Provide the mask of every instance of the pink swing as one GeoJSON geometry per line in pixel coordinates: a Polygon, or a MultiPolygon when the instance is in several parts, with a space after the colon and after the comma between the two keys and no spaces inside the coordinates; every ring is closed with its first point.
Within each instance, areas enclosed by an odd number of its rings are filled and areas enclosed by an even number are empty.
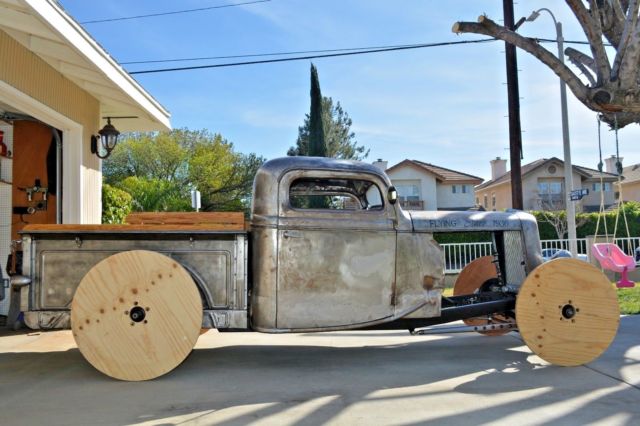
{"type": "Polygon", "coordinates": [[[633,256],[626,255],[619,246],[613,243],[597,243],[592,245],[592,254],[599,262],[602,268],[615,272],[621,273],[621,278],[616,284],[618,288],[629,287],[634,287],[636,284],[628,279],[628,271],[635,269],[635,260],[633,256]]]}
{"type": "MultiPolygon", "coordinates": [[[[623,216],[627,233],[627,237],[630,237],[629,228],[624,207],[624,201],[622,193],[621,178],[622,167],[618,153],[619,142],[618,141],[618,134],[617,117],[615,117],[616,159],[616,164],[619,188],[618,200],[612,243],[609,242],[606,220],[605,218],[603,221],[605,231],[606,243],[596,243],[592,245],[592,254],[597,259],[600,264],[601,268],[620,273],[621,275],[620,280],[615,284],[619,288],[625,288],[634,287],[635,283],[628,278],[628,271],[635,269],[636,266],[634,257],[626,254],[615,242],[618,225],[618,221],[621,211],[623,216]]],[[[595,237],[597,240],[600,221],[605,212],[604,199],[604,187],[602,173],[602,154],[600,132],[600,119],[598,116],[598,139],[600,155],[600,162],[597,167],[600,172],[600,188],[601,200],[597,223],[596,224],[595,237]]]]}

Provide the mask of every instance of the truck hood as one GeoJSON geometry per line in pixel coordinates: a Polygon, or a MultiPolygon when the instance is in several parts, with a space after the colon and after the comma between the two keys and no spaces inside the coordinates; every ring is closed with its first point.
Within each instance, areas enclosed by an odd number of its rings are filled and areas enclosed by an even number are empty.
{"type": "Polygon", "coordinates": [[[524,222],[535,222],[535,218],[530,214],[520,211],[515,211],[501,212],[455,211],[412,211],[408,212],[411,218],[413,228],[414,232],[453,232],[476,231],[509,230],[521,230],[524,222]]]}

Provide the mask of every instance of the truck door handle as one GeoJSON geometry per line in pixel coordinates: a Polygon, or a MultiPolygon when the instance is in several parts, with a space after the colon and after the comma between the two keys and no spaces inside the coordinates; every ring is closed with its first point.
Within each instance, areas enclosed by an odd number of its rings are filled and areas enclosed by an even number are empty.
{"type": "Polygon", "coordinates": [[[286,238],[302,238],[303,236],[301,232],[300,231],[296,231],[286,230],[288,231],[284,231],[283,236],[286,238]]]}

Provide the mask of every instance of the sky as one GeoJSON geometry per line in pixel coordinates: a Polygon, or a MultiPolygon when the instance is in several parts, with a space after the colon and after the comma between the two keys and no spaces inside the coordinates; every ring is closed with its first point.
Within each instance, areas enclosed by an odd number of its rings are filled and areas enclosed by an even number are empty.
{"type": "MultiPolygon", "coordinates": [[[[322,93],[339,102],[352,119],[357,142],[371,150],[367,161],[386,160],[390,166],[408,158],[427,162],[490,179],[490,160],[498,156],[509,158],[509,141],[504,42],[498,42],[450,46],[313,60],[318,69],[322,93]]],[[[85,29],[119,62],[252,54],[471,40],[482,37],[471,34],[456,35],[450,31],[454,21],[474,21],[483,13],[499,23],[502,18],[502,0],[275,0],[192,13],[84,25],[85,29]]],[[[134,76],[170,113],[173,128],[205,129],[223,135],[239,152],[254,152],[269,159],[286,155],[287,149],[295,143],[299,127],[309,109],[309,60],[139,75],[134,76]]],[[[563,157],[558,77],[525,51],[518,51],[524,164],[540,158],[563,157]]],[[[105,0],[98,2],[82,0],[59,0],[62,5],[78,22],[245,2],[249,0],[184,0],[179,2],[163,0],[105,0]]],[[[586,108],[568,91],[570,132],[573,164],[595,168],[599,160],[596,113],[586,108]]],[[[585,35],[565,3],[555,0],[518,0],[515,6],[515,20],[541,7],[550,8],[564,27],[565,40],[585,40],[585,35]]],[[[630,125],[619,131],[620,153],[624,165],[640,163],[639,125],[630,125]]],[[[555,38],[554,24],[548,15],[542,15],[534,22],[526,22],[518,31],[528,37],[555,38]]],[[[157,64],[123,64],[127,71],[251,60],[245,58],[157,64]]],[[[603,125],[603,156],[615,153],[615,135],[603,125]]],[[[545,44],[546,49],[557,52],[556,44],[545,44]]]]}

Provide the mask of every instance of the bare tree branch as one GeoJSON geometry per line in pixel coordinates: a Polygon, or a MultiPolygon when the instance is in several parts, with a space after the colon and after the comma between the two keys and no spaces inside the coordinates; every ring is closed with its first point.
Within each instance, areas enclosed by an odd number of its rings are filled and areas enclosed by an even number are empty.
{"type": "MultiPolygon", "coordinates": [[[[637,37],[637,29],[638,7],[639,5],[638,0],[632,0],[624,22],[624,29],[618,46],[611,73],[611,80],[614,81],[619,78],[620,69],[624,59],[626,65],[628,68],[628,62],[629,56],[626,54],[629,49],[633,50],[634,48],[632,41],[635,35],[637,37]]],[[[635,58],[634,65],[638,58],[635,58]]]]}
{"type": "Polygon", "coordinates": [[[594,77],[596,73],[595,66],[595,62],[592,58],[585,54],[573,48],[567,48],[564,53],[568,57],[572,64],[578,68],[589,81],[592,87],[596,85],[596,81],[594,77]]]}
{"type": "Polygon", "coordinates": [[[478,23],[468,22],[456,22],[451,30],[456,33],[468,32],[490,36],[503,40],[516,46],[535,56],[546,65],[563,80],[578,99],[585,104],[592,104],[593,102],[589,97],[589,90],[576,75],[553,54],[538,44],[534,39],[526,38],[517,33],[497,24],[486,16],[482,15],[478,18],[478,23]]]}
{"type": "MultiPolygon", "coordinates": [[[[629,5],[628,16],[625,22],[625,32],[629,31],[629,37],[621,57],[619,74],[620,86],[622,89],[631,90],[637,87],[638,81],[638,69],[637,65],[640,60],[640,23],[638,20],[638,14],[640,7],[640,2],[637,0],[632,0],[629,5]]],[[[618,50],[616,58],[621,55],[620,50],[618,50]]]]}
{"type": "Polygon", "coordinates": [[[536,40],[523,37],[515,32],[497,24],[485,16],[479,17],[478,22],[458,22],[452,27],[455,33],[467,32],[491,36],[516,46],[536,57],[564,81],[572,92],[585,106],[599,113],[602,120],[606,122],[613,128],[615,123],[621,128],[631,123],[640,123],[640,19],[637,14],[640,9],[640,0],[565,0],[582,26],[591,47],[592,57],[569,47],[565,52],[569,59],[585,76],[588,81],[583,80],[550,52],[540,46],[536,40]],[[617,53],[613,70],[603,44],[604,33],[611,40],[619,40],[618,44],[614,45],[617,53]]]}
{"type": "Polygon", "coordinates": [[[600,25],[600,21],[593,18],[589,11],[584,5],[581,0],[566,0],[566,2],[571,9],[581,25],[589,42],[592,52],[592,54],[597,66],[597,84],[601,85],[610,79],[611,70],[608,58],[602,40],[602,33],[600,25]]]}
{"type": "Polygon", "coordinates": [[[619,0],[600,0],[599,6],[601,25],[601,27],[603,34],[610,43],[615,46],[619,45],[624,28],[624,24],[626,15],[625,11],[626,7],[623,9],[619,0]]]}

